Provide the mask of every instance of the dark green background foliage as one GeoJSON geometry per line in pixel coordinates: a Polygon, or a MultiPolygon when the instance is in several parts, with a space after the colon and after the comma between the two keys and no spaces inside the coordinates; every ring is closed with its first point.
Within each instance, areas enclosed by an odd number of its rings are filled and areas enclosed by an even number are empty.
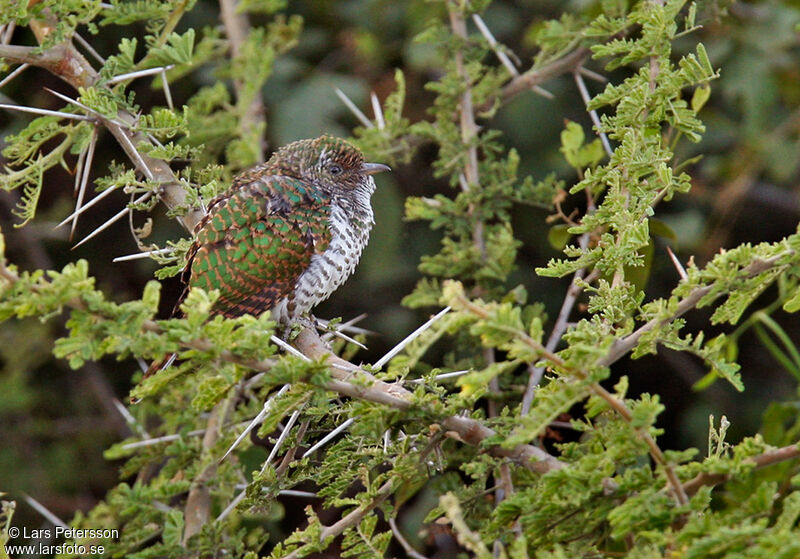
{"type": "MultiPolygon", "coordinates": [[[[120,538],[100,542],[117,557],[384,557],[800,557],[798,443],[800,218],[798,128],[800,124],[800,10],[796,2],[656,1],[409,1],[151,0],[99,2],[0,0],[0,40],[24,48],[35,64],[0,89],[0,102],[89,116],[98,123],[0,110],[0,232],[0,488],[17,507],[0,517],[0,541],[10,526],[47,527],[25,494],[76,527],[119,529],[120,538]],[[335,339],[333,351],[355,363],[373,363],[446,304],[453,308],[374,375],[386,382],[423,378],[392,402],[334,387],[335,368],[287,356],[271,342],[268,318],[208,319],[210,293],[192,292],[185,305],[186,318],[166,320],[182,288],[177,276],[189,238],[177,219],[224,190],[236,173],[264,159],[276,146],[325,133],[352,138],[371,160],[392,165],[375,192],[376,226],[357,272],[315,315],[347,320],[363,312],[368,351],[335,339]],[[82,215],[71,243],[68,226],[53,228],[75,208],[74,177],[95,141],[87,198],[109,188],[119,189],[82,215]],[[276,389],[293,384],[229,457],[219,460],[276,389]],[[180,361],[141,384],[139,362],[179,350],[180,361]],[[72,244],[144,195],[128,217],[72,251],[72,244]],[[472,16],[478,13],[522,76],[511,76],[472,16]],[[41,58],[64,60],[81,52],[93,68],[86,79],[41,58]],[[357,418],[347,432],[306,458],[302,452],[348,418],[357,418]],[[111,263],[115,256],[173,246],[175,256],[111,263]],[[473,437],[450,426],[461,413],[494,430],[473,437]],[[167,93],[160,75],[115,81],[114,76],[166,65],[167,93]],[[558,459],[542,469],[519,453],[543,451],[558,459]],[[142,400],[122,416],[113,399],[127,403],[132,389],[142,400]],[[348,109],[337,89],[370,117],[368,126],[348,109]],[[265,465],[277,437],[293,422],[273,461],[265,465]],[[82,107],[67,104],[44,88],[81,100],[82,107]],[[115,125],[134,140],[126,147],[111,132],[115,125]],[[460,370],[470,374],[437,381],[435,374],[460,370]],[[245,486],[240,505],[216,520],[245,486]],[[278,494],[287,488],[317,493],[315,497],[278,494]],[[528,77],[553,95],[531,92],[528,77]],[[75,32],[104,58],[92,58],[75,32]]],[[[0,44],[1,77],[16,69],[21,51],[0,44]]]]}

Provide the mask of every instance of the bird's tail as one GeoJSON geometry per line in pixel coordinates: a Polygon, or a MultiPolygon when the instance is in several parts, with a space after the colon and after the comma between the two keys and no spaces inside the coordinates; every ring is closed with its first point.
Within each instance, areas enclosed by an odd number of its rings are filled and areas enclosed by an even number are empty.
{"type": "MultiPolygon", "coordinates": [[[[177,357],[176,352],[171,354],[167,355],[161,359],[153,361],[143,375],[142,380],[143,381],[160,370],[166,369],[171,366],[177,357]]],[[[142,399],[131,397],[131,404],[138,404],[142,399]]]]}

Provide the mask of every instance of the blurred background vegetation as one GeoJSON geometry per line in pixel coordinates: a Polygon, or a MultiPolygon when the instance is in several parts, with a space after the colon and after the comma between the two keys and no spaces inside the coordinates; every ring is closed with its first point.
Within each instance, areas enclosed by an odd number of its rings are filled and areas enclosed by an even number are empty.
{"type": "MultiPolygon", "coordinates": [[[[745,242],[774,241],[794,231],[800,218],[798,131],[800,127],[800,2],[771,0],[762,2],[698,2],[703,28],[685,43],[688,50],[699,40],[706,46],[713,66],[722,72],[701,115],[708,129],[700,144],[679,144],[678,160],[688,161],[701,152],[705,157],[691,163],[692,191],[659,208],[668,235],[657,239],[647,285],[648,297],[665,296],[679,279],[665,249],[670,244],[681,261],[707,262],[718,250],[745,242]]],[[[3,323],[0,333],[0,487],[17,497],[26,492],[64,519],[93,506],[117,481],[117,464],[103,460],[103,450],[130,432],[108,397],[126,398],[137,363],[107,360],[75,371],[51,355],[53,340],[63,333],[65,316],[43,323],[35,319],[3,323]]],[[[279,57],[264,90],[267,153],[290,141],[326,133],[347,137],[358,122],[333,91],[338,87],[367,113],[372,90],[382,99],[395,88],[394,70],[401,67],[407,80],[406,115],[413,121],[423,119],[434,95],[422,86],[438,77],[442,64],[434,47],[413,40],[432,18],[443,18],[443,6],[422,1],[352,0],[291,0],[283,13],[301,16],[304,22],[298,45],[279,57]]],[[[660,418],[662,448],[706,447],[709,414],[736,416],[727,440],[734,442],[758,430],[769,402],[796,400],[798,379],[775,351],[775,326],[800,341],[800,324],[779,309],[771,315],[776,324],[753,321],[742,332],[738,349],[746,391],[740,394],[725,382],[697,388],[706,371],[699,360],[661,348],[658,355],[617,364],[631,377],[631,396],[645,391],[660,394],[667,410],[660,418]]],[[[416,269],[422,255],[438,251],[439,234],[423,222],[404,222],[403,207],[406,196],[431,196],[451,189],[445,182],[433,178],[430,165],[436,155],[423,147],[411,162],[380,178],[374,200],[376,226],[357,273],[315,314],[321,317],[368,315],[361,325],[378,333],[360,358],[370,363],[423,321],[427,310],[411,311],[400,304],[421,276],[416,269]]],[[[158,265],[146,259],[113,264],[112,258],[138,251],[124,220],[97,238],[72,252],[67,228],[53,229],[74,207],[71,170],[58,169],[49,172],[37,219],[24,228],[13,228],[18,193],[0,192],[0,226],[6,238],[8,258],[22,269],[59,268],[78,258],[88,258],[102,289],[118,302],[138,297],[158,265]]],[[[502,141],[520,150],[520,174],[542,179],[551,173],[572,182],[576,178],[559,151],[559,136],[568,118],[592,129],[581,98],[570,75],[545,83],[554,100],[526,92],[502,107],[490,124],[503,132],[502,141]]],[[[595,13],[597,1],[496,0],[483,18],[498,40],[514,51],[526,68],[535,53],[531,39],[542,21],[568,14],[595,13]]],[[[524,242],[510,286],[520,283],[546,304],[551,317],[557,313],[567,282],[537,277],[533,270],[559,254],[548,242],[548,209],[516,207],[513,216],[515,235],[524,242]]],[[[44,70],[32,68],[0,90],[0,102],[23,102],[32,106],[57,109],[63,105],[43,87],[70,93],[67,87],[44,70]]],[[[171,92],[177,106],[218,77],[208,66],[176,82],[171,92]]],[[[219,25],[217,3],[201,0],[177,29],[219,25]]],[[[137,26],[105,26],[90,41],[103,56],[116,52],[122,29],[130,38],[137,26]]],[[[116,213],[125,196],[117,193],[117,202],[99,206],[83,218],[77,233],[80,237],[116,213]]],[[[151,240],[160,243],[184,235],[178,224],[157,210],[151,240]]],[[[158,82],[142,79],[133,84],[139,106],[164,103],[158,82]]],[[[106,134],[99,143],[94,168],[101,169],[126,157],[106,134]]],[[[25,114],[0,111],[0,139],[18,131],[31,119],[25,114]]],[[[164,317],[181,290],[177,277],[165,281],[162,300],[164,317]]],[[[32,509],[20,505],[15,519],[20,525],[35,526],[42,521],[32,509]]],[[[711,310],[699,310],[687,317],[689,331],[706,322],[711,310]]],[[[36,44],[22,27],[14,34],[14,44],[36,44]]],[[[771,289],[750,309],[754,312],[777,298],[771,289]]],[[[589,80],[591,95],[605,86],[589,80]]]]}

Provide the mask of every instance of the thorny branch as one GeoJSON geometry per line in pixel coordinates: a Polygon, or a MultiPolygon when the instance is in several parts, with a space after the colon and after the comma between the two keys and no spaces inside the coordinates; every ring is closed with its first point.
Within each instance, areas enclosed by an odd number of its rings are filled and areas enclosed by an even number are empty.
{"type": "MultiPolygon", "coordinates": [[[[392,493],[394,488],[392,479],[384,483],[378,490],[374,498],[368,503],[357,508],[342,518],[333,525],[324,527],[321,531],[319,541],[324,542],[341,534],[347,529],[356,525],[376,508],[382,504],[392,493]]],[[[301,554],[306,546],[302,546],[284,557],[284,559],[294,559],[305,556],[305,554],[301,554]]]]}
{"type": "MultiPolygon", "coordinates": [[[[411,408],[410,394],[400,386],[379,381],[353,364],[334,356],[314,330],[305,328],[295,342],[303,353],[314,359],[328,359],[333,377],[324,388],[349,396],[403,409],[411,408]]],[[[185,205],[186,195],[168,164],[138,152],[134,146],[151,141],[131,129],[136,117],[121,110],[114,120],[95,115],[97,120],[112,133],[138,170],[163,186],[159,196],[170,209],[185,205]]],[[[99,75],[69,41],[37,54],[32,47],[0,45],[0,57],[12,62],[34,65],[44,68],[76,88],[95,85],[99,75]]],[[[589,55],[588,49],[577,48],[565,56],[543,67],[530,70],[512,79],[499,94],[501,100],[506,101],[540,83],[579,68],[589,55]]],[[[711,288],[702,287],[694,290],[680,302],[676,311],[671,317],[650,321],[625,338],[617,342],[598,365],[608,366],[620,359],[636,345],[643,334],[674,320],[695,307],[711,288]]],[[[701,474],[682,485],[648,433],[641,433],[656,462],[663,466],[674,493],[683,502],[703,485],[712,485],[726,481],[730,477],[722,474],[701,474]]],[[[563,463],[536,447],[529,445],[520,445],[512,450],[490,447],[490,454],[511,458],[532,471],[542,473],[563,467],[563,463]]],[[[496,433],[480,422],[470,418],[455,416],[440,421],[448,434],[466,443],[476,445],[496,433]]],[[[388,481],[369,504],[358,508],[322,532],[322,539],[334,537],[358,522],[391,495],[393,485],[388,481]]],[[[757,468],[800,456],[797,445],[764,453],[751,459],[757,468]]],[[[474,134],[476,129],[470,93],[467,87],[464,96],[462,110],[462,129],[465,134],[474,134]]],[[[593,385],[593,390],[628,421],[631,413],[622,402],[598,385],[593,385]]],[[[273,362],[244,360],[229,352],[223,352],[219,359],[236,363],[260,371],[268,371],[273,362]]],[[[477,184],[477,150],[472,146],[465,173],[468,184],[477,184]]],[[[546,348],[531,339],[543,356],[559,368],[567,366],[554,352],[554,348],[546,348]]],[[[778,256],[768,261],[755,262],[745,270],[751,277],[777,264],[778,256]]],[[[225,22],[234,55],[240,43],[235,40],[237,29],[241,32],[241,22],[225,22]]],[[[201,511],[208,503],[208,496],[199,495],[201,502],[196,510],[187,502],[187,513],[194,511],[200,524],[209,516],[201,511]]],[[[219,418],[212,414],[207,428],[208,448],[214,444],[219,418]]],[[[181,219],[183,224],[190,232],[202,216],[195,210],[181,219]]],[[[31,25],[40,41],[47,33],[48,25],[32,21],[31,25]]],[[[0,276],[9,281],[17,281],[16,275],[0,263],[0,276]]],[[[457,35],[464,21],[451,10],[451,23],[457,35]]],[[[206,340],[196,340],[183,345],[198,349],[211,347],[206,340]]],[[[161,331],[156,322],[145,321],[144,330],[161,331]]],[[[255,118],[263,118],[253,104],[247,113],[255,118]]],[[[191,537],[188,514],[185,538],[191,537]]],[[[231,3],[227,0],[220,0],[223,9],[231,3]]],[[[491,101],[475,109],[480,110],[491,106],[491,101]]],[[[78,300],[73,306],[80,309],[83,305],[78,300]]],[[[199,488],[203,479],[194,481],[199,488]]]]}
{"type": "MultiPolygon", "coordinates": [[[[332,378],[320,385],[325,389],[350,397],[386,405],[402,410],[410,409],[415,405],[411,400],[411,393],[398,384],[389,383],[379,380],[359,367],[333,354],[315,331],[305,327],[295,340],[295,346],[308,357],[315,360],[327,360],[332,378]]],[[[542,474],[566,466],[563,462],[537,447],[530,445],[519,445],[511,450],[492,445],[486,451],[493,456],[507,458],[533,472],[542,474]]],[[[452,415],[439,421],[449,436],[472,446],[479,446],[486,438],[495,436],[496,432],[473,418],[452,415]]],[[[273,360],[244,359],[226,350],[217,355],[220,361],[235,363],[254,371],[269,372],[274,364],[273,360]]],[[[215,347],[209,340],[198,339],[180,343],[183,347],[210,352],[215,347]]],[[[0,277],[11,283],[19,282],[19,277],[2,262],[0,266],[0,277]]],[[[162,329],[156,321],[146,320],[142,322],[142,330],[155,333],[163,333],[162,329]]],[[[69,307],[79,310],[88,310],[81,299],[68,302],[69,307]]]]}
{"type": "MultiPolygon", "coordinates": [[[[598,365],[605,367],[616,362],[636,346],[641,336],[655,328],[659,328],[677,319],[696,306],[713,289],[712,285],[694,288],[678,305],[674,313],[670,317],[650,320],[628,336],[615,342],[606,356],[598,361],[598,365]]],[[[774,267],[792,253],[788,252],[776,255],[766,260],[756,260],[743,269],[745,279],[749,279],[774,267]]]]}
{"type": "MultiPolygon", "coordinates": [[[[655,328],[659,328],[675,320],[696,306],[713,289],[712,285],[694,288],[679,304],[676,310],[670,316],[649,321],[631,334],[614,344],[607,355],[596,363],[599,367],[608,367],[620,359],[635,347],[642,335],[655,328]]],[[[637,433],[647,445],[651,456],[656,463],[663,468],[673,495],[679,505],[687,503],[687,492],[681,484],[672,465],[667,462],[662,452],[650,434],[638,428],[637,433]]],[[[589,378],[589,371],[568,364],[557,354],[523,332],[515,332],[516,336],[524,343],[533,349],[542,357],[564,372],[573,374],[579,378],[589,378]]],[[[748,279],[778,266],[792,251],[788,251],[764,260],[756,260],[743,269],[743,279],[748,279]]],[[[608,405],[629,423],[633,415],[623,402],[607,391],[597,382],[589,386],[595,394],[606,401],[608,405]]],[[[489,311],[461,296],[461,304],[470,312],[482,318],[489,318],[489,311]]]]}
{"type": "MultiPolygon", "coordinates": [[[[171,209],[187,206],[186,192],[166,162],[149,156],[136,149],[137,144],[152,144],[151,140],[145,135],[132,129],[137,118],[126,110],[120,110],[114,119],[95,113],[91,116],[109,130],[139,172],[151,180],[161,185],[159,195],[162,201],[171,209]]],[[[100,76],[71,42],[67,41],[49,48],[40,53],[36,53],[34,47],[28,47],[9,45],[0,45],[0,57],[11,63],[25,63],[46,69],[76,89],[86,87],[96,86],[100,76]]],[[[30,25],[40,43],[44,40],[53,27],[46,22],[33,20],[30,25]]],[[[188,231],[192,231],[202,216],[200,210],[191,210],[179,219],[188,231]]]]}
{"type": "MultiPolygon", "coordinates": [[[[785,461],[800,458],[800,443],[791,445],[767,451],[759,455],[748,458],[747,462],[752,464],[754,468],[759,469],[785,461]]],[[[693,496],[702,486],[713,486],[718,485],[732,479],[732,474],[718,474],[703,472],[683,484],[683,489],[688,496],[693,496]]]]}
{"type": "Polygon", "coordinates": [[[502,89],[496,98],[491,99],[477,107],[478,112],[490,108],[497,99],[504,103],[536,86],[563,74],[572,72],[583,64],[592,52],[588,48],[579,47],[562,57],[539,68],[533,68],[512,79],[502,89]]]}
{"type": "MultiPolygon", "coordinates": [[[[236,60],[240,55],[241,49],[246,39],[250,29],[250,23],[247,15],[243,13],[237,13],[237,3],[233,0],[219,0],[221,17],[230,46],[232,58],[236,60]]],[[[249,137],[252,130],[264,129],[265,115],[265,109],[261,96],[256,94],[246,108],[240,120],[240,125],[244,136],[249,137]]],[[[258,162],[263,161],[265,147],[262,134],[258,134],[259,140],[253,147],[256,151],[258,162]]],[[[244,95],[244,85],[241,79],[234,79],[234,88],[239,99],[244,95]]]]}
{"type": "MultiPolygon", "coordinates": [[[[462,142],[468,152],[464,167],[464,178],[462,188],[467,192],[481,188],[478,161],[478,148],[475,140],[479,130],[475,118],[470,77],[465,65],[463,50],[459,48],[455,53],[456,70],[464,85],[460,106],[460,121],[462,142]]],[[[484,231],[484,222],[476,212],[475,203],[470,203],[468,211],[472,218],[472,233],[473,243],[484,262],[486,259],[486,243],[484,231]]],[[[466,43],[467,37],[467,29],[463,14],[452,4],[448,4],[451,27],[455,36],[466,43]]],[[[514,492],[508,465],[504,463],[499,466],[502,485],[496,492],[497,503],[506,496],[514,492]]],[[[495,362],[495,354],[493,348],[486,348],[483,353],[487,365],[495,362]]],[[[488,384],[493,395],[499,393],[499,380],[495,377],[488,384]]],[[[489,406],[489,417],[497,416],[496,403],[490,399],[489,406]]]]}

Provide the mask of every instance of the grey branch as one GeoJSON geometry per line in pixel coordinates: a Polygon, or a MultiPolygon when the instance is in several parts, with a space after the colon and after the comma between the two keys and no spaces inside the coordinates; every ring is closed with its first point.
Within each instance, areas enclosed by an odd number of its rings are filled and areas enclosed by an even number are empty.
{"type": "MultiPolygon", "coordinates": [[[[95,118],[111,132],[127,155],[141,173],[162,185],[159,194],[162,201],[171,209],[187,206],[186,192],[166,162],[148,156],[134,147],[143,144],[153,144],[145,135],[131,129],[137,118],[129,112],[121,110],[113,120],[100,115],[95,118]]],[[[95,86],[100,76],[71,42],[66,42],[51,47],[40,53],[33,47],[9,45],[0,45],[0,57],[8,62],[28,64],[46,69],[75,88],[95,86]]],[[[199,210],[191,210],[179,220],[187,230],[192,231],[203,215],[199,210]]]]}
{"type": "MultiPolygon", "coordinates": [[[[230,46],[232,58],[236,59],[240,56],[240,52],[250,30],[250,26],[247,14],[237,13],[237,3],[233,0],[219,0],[221,17],[230,46]]],[[[247,135],[252,129],[263,128],[265,117],[265,109],[259,92],[256,92],[242,116],[240,123],[243,135],[247,135]]],[[[265,146],[261,137],[255,146],[259,162],[263,161],[265,146]]],[[[244,89],[244,83],[238,79],[233,82],[237,97],[242,97],[244,89]]]]}

